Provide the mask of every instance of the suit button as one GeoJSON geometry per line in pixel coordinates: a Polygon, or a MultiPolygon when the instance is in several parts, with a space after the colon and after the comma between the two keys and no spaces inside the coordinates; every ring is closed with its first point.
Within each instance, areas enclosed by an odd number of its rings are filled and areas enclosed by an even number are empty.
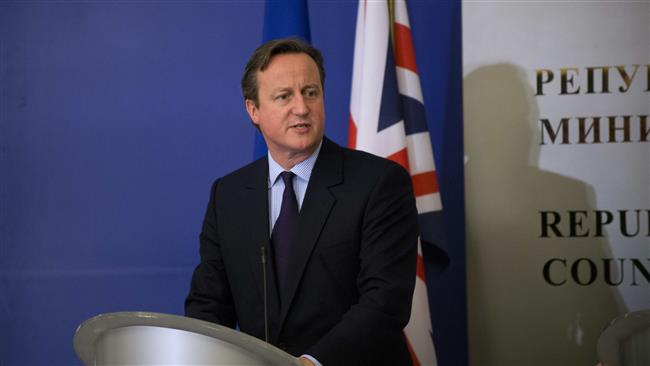
{"type": "Polygon", "coordinates": [[[281,349],[285,351],[286,351],[287,347],[288,346],[284,343],[280,343],[279,342],[278,347],[281,349]]]}

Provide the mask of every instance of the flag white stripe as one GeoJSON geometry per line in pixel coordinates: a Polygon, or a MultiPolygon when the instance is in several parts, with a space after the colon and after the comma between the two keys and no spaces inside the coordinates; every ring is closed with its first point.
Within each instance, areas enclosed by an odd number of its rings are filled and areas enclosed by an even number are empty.
{"type": "Polygon", "coordinates": [[[435,164],[433,156],[433,152],[430,139],[430,136],[428,132],[423,132],[412,134],[406,136],[408,151],[410,173],[413,175],[431,171],[435,171],[435,164]]]}
{"type": "Polygon", "coordinates": [[[428,305],[426,288],[426,284],[417,277],[416,282],[412,308],[411,319],[405,329],[405,333],[412,347],[418,358],[421,366],[429,366],[437,364],[434,345],[431,339],[431,328],[424,325],[431,324],[428,305]]]}
{"type": "MultiPolygon", "coordinates": [[[[411,318],[408,324],[405,328],[405,332],[414,351],[418,356],[421,366],[437,364],[435,349],[431,336],[431,323],[428,304],[426,283],[417,276],[415,286],[412,308],[411,318]]],[[[418,239],[418,257],[422,256],[421,244],[418,239]]]]}
{"type": "Polygon", "coordinates": [[[442,210],[442,205],[440,196],[439,192],[418,196],[416,198],[416,204],[417,210],[419,214],[438,211],[442,210]]]}
{"type": "Polygon", "coordinates": [[[424,103],[423,96],[421,91],[419,75],[408,69],[398,66],[396,67],[397,75],[398,87],[400,94],[408,96],[418,101],[423,104],[424,103]]]}
{"type": "Polygon", "coordinates": [[[359,52],[354,55],[361,55],[359,64],[354,59],[354,76],[353,85],[360,87],[352,93],[356,95],[356,104],[350,109],[357,128],[357,148],[367,151],[372,149],[372,141],[378,129],[378,123],[388,44],[389,28],[385,17],[388,10],[386,2],[372,2],[364,3],[360,2],[360,11],[365,12],[364,21],[361,31],[363,41],[359,52]]]}
{"type": "Polygon", "coordinates": [[[358,100],[362,90],[361,86],[362,82],[361,73],[364,61],[363,56],[364,43],[363,30],[365,26],[365,15],[363,3],[360,1],[358,6],[357,21],[355,35],[355,43],[353,59],[353,74],[351,90],[350,112],[355,124],[358,125],[357,119],[360,113],[361,105],[358,100]]]}
{"type": "Polygon", "coordinates": [[[357,149],[371,153],[379,156],[386,157],[406,148],[407,148],[405,137],[405,130],[403,120],[398,123],[394,124],[383,130],[375,133],[373,139],[362,139],[360,144],[358,137],[357,149]]]}
{"type": "Polygon", "coordinates": [[[395,3],[395,22],[405,26],[409,28],[410,30],[410,24],[407,11],[406,4],[404,0],[396,0],[395,3]]]}

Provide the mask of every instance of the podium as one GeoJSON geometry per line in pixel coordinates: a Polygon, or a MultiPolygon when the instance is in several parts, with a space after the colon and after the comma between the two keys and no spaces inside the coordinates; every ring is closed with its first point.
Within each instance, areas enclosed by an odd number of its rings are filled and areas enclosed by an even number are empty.
{"type": "Polygon", "coordinates": [[[208,322],[190,318],[167,314],[144,312],[118,312],[98,315],[85,321],[78,327],[73,340],[74,350],[85,366],[120,365],[233,365],[276,365],[301,366],[294,357],[275,347],[256,338],[229,328],[208,322]]]}

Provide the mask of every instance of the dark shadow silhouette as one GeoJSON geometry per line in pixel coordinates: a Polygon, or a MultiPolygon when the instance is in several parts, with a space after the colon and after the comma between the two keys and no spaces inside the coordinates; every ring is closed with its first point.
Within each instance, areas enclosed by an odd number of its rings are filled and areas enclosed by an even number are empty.
{"type": "MultiPolygon", "coordinates": [[[[538,109],[533,91],[526,81],[524,71],[512,64],[499,64],[479,68],[464,78],[465,119],[467,251],[468,255],[468,292],[470,357],[471,365],[596,365],[596,342],[604,326],[623,310],[615,288],[603,283],[601,258],[611,258],[606,241],[601,238],[541,238],[540,210],[551,210],[563,213],[561,230],[568,232],[566,210],[594,210],[595,195],[589,184],[537,168],[539,152],[538,109]],[[578,258],[591,258],[599,267],[599,277],[591,286],[581,286],[571,280],[571,264],[578,258]],[[553,286],[544,281],[543,269],[546,262],[555,257],[566,259],[566,266],[554,265],[551,272],[555,280],[567,280],[563,286],[553,286]]],[[[593,232],[594,228],[586,221],[583,229],[593,232]]]]}

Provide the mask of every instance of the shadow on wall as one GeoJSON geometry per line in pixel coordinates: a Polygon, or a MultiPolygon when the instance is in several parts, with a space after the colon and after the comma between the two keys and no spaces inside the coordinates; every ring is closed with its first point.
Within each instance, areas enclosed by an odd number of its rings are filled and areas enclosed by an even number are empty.
{"type": "MultiPolygon", "coordinates": [[[[592,365],[596,363],[596,343],[599,335],[608,322],[623,311],[615,288],[604,283],[602,276],[602,258],[610,257],[607,242],[601,238],[541,238],[541,211],[592,210],[596,204],[592,186],[578,180],[541,170],[537,167],[539,154],[538,108],[532,89],[527,83],[525,72],[515,65],[503,63],[479,68],[464,77],[466,177],[466,207],[468,270],[468,296],[470,359],[472,365],[592,365]],[[571,277],[571,266],[578,258],[591,258],[598,267],[599,277],[593,284],[585,286],[575,283],[571,277]],[[543,271],[545,264],[552,258],[566,259],[566,266],[556,261],[550,272],[551,280],[566,283],[554,287],[545,281],[543,271]]],[[[565,213],[559,226],[563,233],[569,232],[565,213]]],[[[583,262],[578,274],[583,279],[587,277],[587,263],[583,262]]],[[[582,229],[594,230],[586,221],[582,229]]]]}

